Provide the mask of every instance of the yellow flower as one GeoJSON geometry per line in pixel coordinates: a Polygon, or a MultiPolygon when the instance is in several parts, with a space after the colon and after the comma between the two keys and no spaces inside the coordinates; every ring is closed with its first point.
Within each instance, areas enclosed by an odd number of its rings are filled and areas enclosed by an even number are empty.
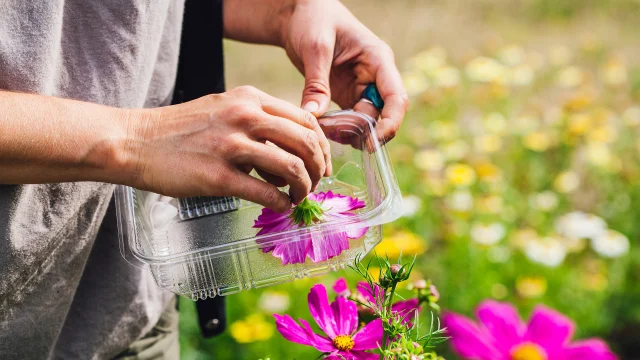
{"type": "Polygon", "coordinates": [[[483,120],[485,128],[490,132],[496,134],[503,134],[506,132],[508,124],[506,119],[503,114],[497,112],[493,112],[488,114],[483,120]]]}
{"type": "Polygon", "coordinates": [[[501,169],[495,165],[487,162],[484,162],[477,165],[475,169],[479,178],[484,181],[491,182],[495,182],[501,179],[502,176],[501,169]]]}
{"type": "Polygon", "coordinates": [[[458,85],[460,81],[460,77],[459,70],[451,66],[443,66],[435,72],[434,77],[435,82],[441,87],[449,88],[454,87],[458,85]]]}
{"type": "Polygon", "coordinates": [[[428,150],[422,150],[416,153],[414,157],[414,164],[418,169],[430,171],[439,171],[443,169],[445,164],[445,159],[441,152],[437,150],[430,149],[428,150]]]}
{"type": "MultiPolygon", "coordinates": [[[[370,266],[368,270],[369,274],[375,279],[378,279],[380,275],[381,271],[381,270],[379,267],[375,266],[370,266]]],[[[397,260],[395,259],[397,258],[393,258],[390,254],[389,257],[391,261],[397,260]]],[[[378,255],[382,256],[386,256],[384,254],[380,253],[378,253],[378,255]]],[[[378,251],[377,249],[376,247],[376,251],[378,251]]]]}
{"type": "Polygon", "coordinates": [[[425,75],[418,73],[414,72],[411,72],[403,74],[403,81],[405,88],[410,96],[415,96],[421,94],[429,88],[429,83],[425,75]]]}
{"type": "Polygon", "coordinates": [[[549,149],[552,144],[552,140],[549,134],[542,131],[535,131],[526,135],[523,140],[525,146],[531,150],[538,152],[543,152],[549,149]]]}
{"type": "Polygon", "coordinates": [[[613,155],[606,144],[592,142],[587,145],[587,155],[588,159],[592,164],[596,166],[605,167],[610,164],[613,158],[613,155]]]}
{"type": "Polygon", "coordinates": [[[495,195],[483,197],[478,200],[478,210],[484,213],[495,214],[500,213],[503,208],[503,198],[495,195]]]}
{"type": "Polygon", "coordinates": [[[436,47],[423,51],[414,56],[411,60],[413,67],[414,67],[431,76],[433,74],[440,68],[446,64],[446,59],[447,55],[445,50],[439,47],[436,47]]]}
{"type": "Polygon", "coordinates": [[[476,179],[476,174],[473,168],[466,164],[458,163],[447,166],[445,173],[446,178],[449,183],[455,186],[459,186],[464,187],[468,186],[474,183],[476,179]]]}
{"type": "Polygon", "coordinates": [[[588,139],[593,142],[612,143],[617,139],[617,132],[616,128],[608,124],[597,127],[588,134],[588,139]]]}
{"type": "Polygon", "coordinates": [[[477,137],[474,141],[474,145],[476,150],[481,153],[494,153],[498,151],[502,148],[502,140],[499,136],[495,135],[485,135],[477,137]]]}
{"type": "Polygon", "coordinates": [[[573,96],[566,101],[563,107],[568,111],[574,112],[582,110],[586,108],[593,103],[595,96],[591,93],[585,90],[578,93],[573,96]]]}
{"type": "Polygon", "coordinates": [[[623,85],[627,82],[628,78],[628,71],[625,65],[621,60],[617,59],[610,59],[607,63],[601,70],[601,76],[604,83],[610,86],[616,87],[623,85]]]}
{"type": "Polygon", "coordinates": [[[571,115],[568,120],[568,130],[571,134],[576,135],[581,135],[585,133],[591,129],[592,125],[592,118],[587,114],[581,113],[577,113],[571,115]]]}
{"type": "Polygon", "coordinates": [[[412,256],[413,255],[419,255],[427,250],[427,246],[425,241],[414,233],[406,231],[398,231],[391,235],[384,238],[375,248],[376,253],[382,256],[389,256],[390,259],[397,259],[400,254],[412,256]]]}
{"type": "Polygon", "coordinates": [[[580,185],[580,177],[576,172],[572,171],[564,171],[559,174],[556,178],[554,182],[554,187],[558,192],[563,193],[569,193],[575,191],[580,185]]]}
{"type": "Polygon", "coordinates": [[[547,287],[547,282],[545,278],[539,276],[535,276],[527,277],[523,276],[517,278],[516,283],[516,291],[521,297],[529,299],[534,298],[538,298],[542,296],[546,293],[547,287]]]}
{"type": "Polygon", "coordinates": [[[558,86],[565,88],[573,88],[578,86],[582,84],[585,80],[585,76],[583,71],[579,68],[575,66],[569,66],[559,71],[556,77],[556,82],[558,86]]]}
{"type": "Polygon", "coordinates": [[[269,322],[265,321],[261,315],[253,314],[248,316],[245,320],[240,320],[232,323],[229,329],[232,337],[239,343],[249,343],[257,341],[261,341],[269,339],[273,334],[273,325],[269,322]]]}

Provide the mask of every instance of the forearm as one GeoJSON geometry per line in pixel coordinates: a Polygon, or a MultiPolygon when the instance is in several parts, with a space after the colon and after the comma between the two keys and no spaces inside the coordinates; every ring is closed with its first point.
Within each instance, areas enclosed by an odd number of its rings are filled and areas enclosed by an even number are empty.
{"type": "Polygon", "coordinates": [[[240,41],[263,44],[282,45],[282,24],[287,21],[294,8],[298,4],[303,3],[308,0],[224,0],[224,36],[228,38],[240,41]]]}
{"type": "Polygon", "coordinates": [[[41,183],[79,181],[98,181],[124,183],[130,182],[135,176],[134,158],[129,139],[132,134],[136,132],[131,125],[138,125],[131,121],[131,115],[135,112],[89,103],[45,96],[0,91],[0,180],[0,184],[41,183]]]}

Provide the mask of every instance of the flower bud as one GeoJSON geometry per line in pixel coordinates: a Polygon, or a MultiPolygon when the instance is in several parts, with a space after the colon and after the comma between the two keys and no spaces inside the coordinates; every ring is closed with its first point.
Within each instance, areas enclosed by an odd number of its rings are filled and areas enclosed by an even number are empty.
{"type": "Polygon", "coordinates": [[[379,285],[384,288],[389,288],[387,287],[391,286],[391,279],[390,279],[383,274],[385,273],[381,273],[379,277],[379,285]]]}
{"type": "Polygon", "coordinates": [[[400,264],[394,264],[390,266],[390,271],[393,277],[396,278],[403,275],[405,270],[400,264]]]}
{"type": "Polygon", "coordinates": [[[422,279],[418,279],[420,280],[416,280],[413,284],[413,288],[417,290],[421,290],[426,289],[428,285],[426,280],[422,279]]]}

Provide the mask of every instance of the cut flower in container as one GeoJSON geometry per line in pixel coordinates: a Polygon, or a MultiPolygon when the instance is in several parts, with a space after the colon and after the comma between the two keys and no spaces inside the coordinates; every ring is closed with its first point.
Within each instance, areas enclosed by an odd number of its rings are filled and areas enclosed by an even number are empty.
{"type": "MultiPolygon", "coordinates": [[[[261,214],[255,222],[254,227],[260,229],[257,235],[282,232],[288,230],[303,228],[316,223],[355,216],[355,211],[365,207],[364,202],[352,197],[335,194],[331,191],[311,194],[298,205],[285,213],[279,214],[267,208],[263,209],[261,214]]],[[[367,231],[367,226],[357,229],[340,229],[327,234],[315,232],[309,232],[296,234],[293,239],[263,247],[262,252],[271,253],[282,260],[283,265],[289,264],[304,263],[308,257],[314,262],[324,261],[339,255],[345,250],[349,248],[349,240],[361,238],[367,231]]]]}
{"type": "Polygon", "coordinates": [[[246,200],[230,198],[224,201],[207,197],[192,199],[177,199],[123,186],[118,187],[116,193],[119,231],[123,256],[132,264],[150,269],[158,286],[196,300],[291,281],[302,277],[322,274],[345,267],[375,247],[382,237],[381,225],[395,220],[403,214],[401,195],[385,148],[378,139],[375,120],[369,116],[349,110],[329,113],[317,120],[331,144],[333,175],[321,180],[316,191],[291,210],[283,214],[278,214],[246,200]],[[198,205],[216,204],[220,202],[222,211],[210,211],[198,205]],[[193,211],[184,217],[184,208],[193,211]]]}

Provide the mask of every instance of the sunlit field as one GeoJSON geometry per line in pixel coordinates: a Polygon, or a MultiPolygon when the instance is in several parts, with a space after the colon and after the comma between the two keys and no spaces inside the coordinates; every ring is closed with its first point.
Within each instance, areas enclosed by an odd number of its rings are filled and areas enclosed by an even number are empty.
{"type": "MultiPolygon", "coordinates": [[[[640,351],[637,335],[640,329],[640,207],[640,42],[637,29],[640,18],[640,3],[633,1],[439,1],[343,1],[353,12],[394,48],[412,104],[399,135],[387,146],[404,198],[405,216],[384,228],[384,240],[375,250],[380,254],[418,256],[413,278],[432,279],[441,293],[441,309],[471,315],[481,300],[492,299],[514,303],[525,318],[536,304],[545,304],[567,315],[577,324],[576,338],[602,337],[622,359],[638,358],[640,351]]],[[[228,297],[228,329],[224,335],[206,341],[200,337],[192,300],[181,299],[181,350],[183,359],[315,359],[319,354],[314,348],[288,343],[276,331],[272,313],[288,313],[294,318],[309,318],[306,295],[314,283],[330,285],[341,276],[356,282],[354,271],[346,270],[265,289],[253,290],[228,297]]],[[[303,81],[282,50],[227,42],[227,87],[248,84],[298,104],[303,81]]],[[[446,343],[436,350],[447,359],[456,359],[446,343]]]]}

